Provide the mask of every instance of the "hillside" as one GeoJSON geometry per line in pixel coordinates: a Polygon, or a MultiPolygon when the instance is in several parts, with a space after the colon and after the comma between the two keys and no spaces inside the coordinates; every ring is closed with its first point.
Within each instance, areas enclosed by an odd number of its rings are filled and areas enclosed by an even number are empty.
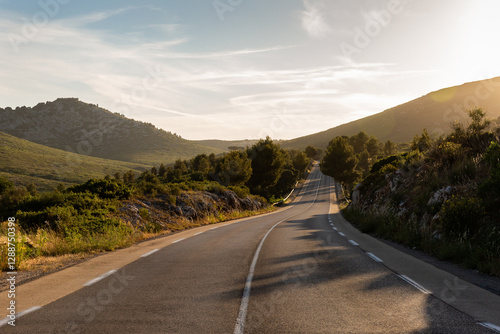
{"type": "Polygon", "coordinates": [[[86,182],[89,178],[101,178],[107,174],[112,175],[117,172],[123,173],[131,169],[140,172],[144,170],[149,166],[141,164],[124,162],[84,156],[56,149],[35,143],[0,132],[0,175],[9,179],[18,185],[27,185],[33,182],[41,191],[54,189],[60,183],[67,185],[86,182]]]}
{"type": "Polygon", "coordinates": [[[54,102],[40,103],[33,108],[27,107],[21,107],[0,109],[0,130],[11,135],[54,148],[85,155],[114,160],[152,165],[158,165],[162,163],[171,163],[180,158],[187,159],[203,153],[221,153],[218,149],[206,147],[194,142],[186,140],[174,134],[158,129],[154,125],[133,120],[106,110],[95,105],[84,103],[75,98],[58,99],[54,102]]]}
{"type": "Polygon", "coordinates": [[[228,151],[230,147],[234,147],[243,148],[254,146],[253,145],[259,141],[257,140],[232,140],[234,141],[226,140],[199,140],[194,142],[204,146],[213,148],[218,149],[224,151],[228,151]]]}
{"type": "Polygon", "coordinates": [[[465,110],[475,105],[486,109],[490,118],[495,119],[500,117],[500,77],[491,79],[468,83],[458,86],[448,88],[437,91],[369,117],[338,126],[322,132],[294,139],[283,143],[283,147],[297,148],[304,149],[308,144],[324,149],[330,140],[338,136],[350,136],[362,131],[383,141],[390,140],[397,142],[407,142],[412,140],[415,134],[421,133],[425,127],[431,134],[440,135],[451,131],[450,124],[455,121],[467,121],[467,115],[465,110]]]}

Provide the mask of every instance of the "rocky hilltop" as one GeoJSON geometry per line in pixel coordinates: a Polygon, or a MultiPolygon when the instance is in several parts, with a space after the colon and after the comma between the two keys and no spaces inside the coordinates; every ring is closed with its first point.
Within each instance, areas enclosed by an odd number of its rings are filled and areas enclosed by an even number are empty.
{"type": "Polygon", "coordinates": [[[209,154],[222,152],[214,148],[209,148],[194,142],[186,140],[175,134],[157,128],[151,124],[129,119],[122,115],[111,112],[95,105],[82,102],[75,98],[61,98],[52,102],[40,103],[33,107],[21,107],[0,109],[0,131],[27,140],[54,148],[84,155],[108,159],[152,165],[158,165],[162,163],[170,163],[180,158],[187,159],[203,153],[209,154]]]}

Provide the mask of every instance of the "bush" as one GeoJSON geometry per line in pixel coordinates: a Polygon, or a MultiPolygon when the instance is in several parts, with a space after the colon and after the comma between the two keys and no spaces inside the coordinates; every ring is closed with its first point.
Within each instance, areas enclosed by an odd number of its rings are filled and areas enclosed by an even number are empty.
{"type": "Polygon", "coordinates": [[[236,193],[236,195],[240,198],[245,198],[249,196],[250,195],[250,191],[248,187],[244,186],[229,186],[228,189],[231,190],[236,193]]]}
{"type": "Polygon", "coordinates": [[[385,166],[390,164],[395,166],[399,166],[400,156],[393,155],[386,158],[380,160],[375,163],[372,167],[370,171],[370,173],[376,173],[380,170],[385,166]]]}
{"type": "Polygon", "coordinates": [[[485,210],[480,199],[468,197],[457,197],[455,196],[445,202],[440,212],[440,222],[442,231],[446,236],[456,237],[464,235],[474,235],[479,229],[481,220],[485,215],[485,210]]]}
{"type": "Polygon", "coordinates": [[[74,186],[67,189],[66,192],[80,193],[89,192],[97,195],[102,198],[107,199],[128,199],[132,196],[132,192],[130,188],[124,184],[114,180],[96,179],[92,179],[83,184],[74,186]]]}

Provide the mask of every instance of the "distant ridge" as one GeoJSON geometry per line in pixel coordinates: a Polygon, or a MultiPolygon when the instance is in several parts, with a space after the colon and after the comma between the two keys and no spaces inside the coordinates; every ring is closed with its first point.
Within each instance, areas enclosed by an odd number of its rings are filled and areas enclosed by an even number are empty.
{"type": "Polygon", "coordinates": [[[151,165],[158,165],[162,163],[171,163],[178,159],[189,159],[199,154],[222,153],[219,149],[203,146],[195,142],[189,141],[169,132],[157,128],[152,124],[136,121],[111,112],[95,105],[82,102],[75,98],[61,98],[52,102],[40,103],[34,107],[0,108],[0,130],[8,134],[40,144],[62,150],[95,157],[151,165]]]}
{"type": "Polygon", "coordinates": [[[374,115],[314,134],[290,140],[283,143],[282,147],[302,149],[309,145],[325,148],[330,140],[338,136],[346,135],[350,136],[361,131],[385,141],[390,139],[395,142],[407,142],[413,139],[414,135],[421,132],[425,128],[432,134],[438,135],[451,131],[450,124],[456,121],[467,122],[466,109],[475,106],[483,107],[487,110],[489,118],[495,119],[500,117],[500,76],[496,78],[468,83],[458,86],[447,88],[430,93],[424,96],[374,115]]]}

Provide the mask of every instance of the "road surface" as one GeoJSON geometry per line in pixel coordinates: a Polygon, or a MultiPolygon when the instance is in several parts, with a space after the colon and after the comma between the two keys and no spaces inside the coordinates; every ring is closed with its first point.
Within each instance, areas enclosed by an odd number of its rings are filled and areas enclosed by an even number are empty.
{"type": "MultiPolygon", "coordinates": [[[[2,333],[269,333],[494,333],[474,318],[459,311],[460,306],[449,306],[461,295],[456,291],[474,291],[455,282],[455,290],[433,292],[432,281],[425,282],[431,290],[414,282],[413,278],[390,269],[391,251],[369,252],[368,237],[346,226],[332,202],[335,198],[333,180],[323,175],[316,167],[294,203],[272,214],[196,229],[169,237],[168,245],[149,250],[126,265],[85,280],[84,286],[75,291],[53,301],[39,308],[29,308],[31,312],[17,318],[15,327],[4,324],[0,329],[2,333]]],[[[65,281],[77,280],[80,276],[62,275],[52,286],[30,290],[33,297],[19,293],[19,303],[28,306],[38,293],[52,296],[62,289],[65,281]]],[[[412,265],[408,272],[418,278],[422,270],[412,265]]],[[[483,302],[486,308],[492,308],[488,300],[475,300],[475,304],[483,302]]],[[[424,273],[421,280],[432,276],[424,273]]],[[[479,311],[476,306],[471,312],[479,311]]],[[[27,284],[37,285],[36,281],[27,284]]]]}

